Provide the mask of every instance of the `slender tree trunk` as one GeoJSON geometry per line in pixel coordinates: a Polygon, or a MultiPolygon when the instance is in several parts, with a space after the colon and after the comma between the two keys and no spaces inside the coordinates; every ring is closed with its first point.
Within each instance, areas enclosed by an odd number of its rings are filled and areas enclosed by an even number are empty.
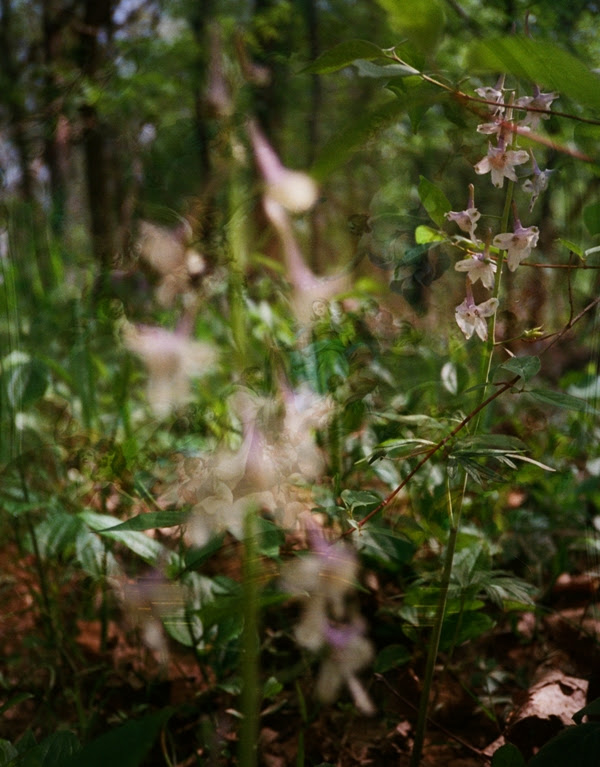
{"type": "MultiPolygon", "coordinates": [[[[93,255],[103,272],[110,269],[114,255],[114,238],[115,224],[114,201],[110,191],[110,169],[108,161],[108,152],[106,127],[102,125],[95,106],[86,103],[80,110],[83,128],[83,145],[90,220],[90,229],[93,255]]],[[[104,62],[104,51],[99,42],[99,36],[102,31],[109,39],[112,27],[112,0],[86,0],[83,27],[81,38],[82,68],[85,75],[92,80],[96,80],[104,62]]]]}

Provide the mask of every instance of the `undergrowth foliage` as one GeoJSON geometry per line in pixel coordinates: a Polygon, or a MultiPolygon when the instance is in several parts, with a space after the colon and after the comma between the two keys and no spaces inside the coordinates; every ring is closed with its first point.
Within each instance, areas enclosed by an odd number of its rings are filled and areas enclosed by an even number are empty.
{"type": "MultiPolygon", "coordinates": [[[[388,48],[352,38],[324,53],[295,76],[336,78],[340,89],[348,72],[381,84],[381,101],[328,141],[310,169],[287,168],[259,119],[249,113],[247,87],[261,88],[239,44],[215,43],[209,88],[223,128],[215,151],[224,170],[222,235],[206,243],[184,217],[174,228],[149,219],[138,222],[133,273],[144,280],[144,301],[102,292],[57,262],[52,289],[26,293],[21,239],[8,220],[0,238],[4,350],[1,362],[3,531],[35,565],[31,603],[43,625],[43,650],[56,670],[55,684],[77,710],[78,731],[2,743],[2,765],[52,747],[56,765],[92,764],[121,747],[127,764],[140,765],[157,738],[168,764],[186,757],[164,739],[176,707],[153,709],[95,739],[94,704],[82,679],[75,598],[63,595],[73,583],[87,594],[86,620],[98,621],[101,651],[108,650],[110,621],[128,621],[165,673],[177,645],[193,654],[201,681],[196,711],[218,695],[231,695],[229,711],[241,721],[235,747],[207,733],[197,753],[247,766],[258,764],[259,717],[286,696],[306,723],[321,706],[337,706],[349,716],[373,717],[385,703],[375,679],[408,665],[415,669],[422,698],[412,732],[412,765],[419,765],[439,660],[447,669],[464,646],[534,607],[549,581],[574,552],[552,536],[564,524],[585,526],[582,493],[597,503],[599,467],[588,446],[597,436],[598,375],[593,358],[600,222],[597,203],[586,204],[578,221],[569,220],[568,195],[573,178],[597,178],[599,76],[558,45],[524,33],[475,41],[452,71],[439,72],[427,47],[444,25],[441,5],[411,23],[399,6],[381,3],[405,44],[388,48]],[[389,182],[375,192],[369,211],[351,215],[355,252],[321,275],[312,268],[309,224],[333,189],[330,180],[358,152],[370,152],[379,140],[392,153],[411,141],[426,158],[413,176],[389,182]],[[574,346],[586,350],[584,363],[571,371],[568,356],[574,346]],[[426,154],[448,154],[440,171],[426,154]]],[[[585,729],[598,737],[596,722],[587,722],[556,743],[556,752],[585,729]]],[[[525,765],[523,757],[507,746],[497,764],[525,765]]],[[[551,743],[529,763],[550,765],[551,743]]]]}

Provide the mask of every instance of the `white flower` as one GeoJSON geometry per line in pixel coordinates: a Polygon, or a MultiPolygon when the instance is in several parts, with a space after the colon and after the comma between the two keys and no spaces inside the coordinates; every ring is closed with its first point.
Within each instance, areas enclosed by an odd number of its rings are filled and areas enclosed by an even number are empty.
{"type": "Polygon", "coordinates": [[[480,280],[484,286],[489,289],[493,289],[496,269],[496,264],[488,258],[483,252],[479,254],[472,254],[471,258],[459,261],[455,265],[455,270],[461,272],[467,272],[469,280],[473,284],[480,280]]]}
{"type": "Polygon", "coordinates": [[[455,314],[456,321],[466,338],[470,339],[475,331],[482,341],[486,341],[488,336],[487,323],[484,318],[492,316],[496,311],[499,304],[498,299],[494,298],[489,299],[481,304],[476,305],[471,297],[467,297],[460,305],[456,307],[455,314]]]}
{"type": "Polygon", "coordinates": [[[501,145],[494,148],[490,143],[487,155],[479,162],[474,167],[476,174],[482,175],[491,172],[491,177],[493,185],[498,188],[503,187],[505,177],[513,181],[518,180],[514,170],[515,166],[525,163],[530,158],[526,150],[507,150],[501,145]]]}
{"type": "Polygon", "coordinates": [[[493,240],[493,245],[502,250],[507,250],[507,263],[510,271],[515,271],[522,261],[529,256],[530,252],[537,244],[539,236],[539,231],[537,227],[533,226],[525,228],[521,226],[520,222],[517,220],[515,224],[515,229],[513,233],[504,233],[496,235],[493,240]]]}
{"type": "Polygon", "coordinates": [[[183,335],[157,327],[135,326],[128,323],[123,328],[123,339],[126,347],[140,356],[149,371],[147,390],[149,402],[157,417],[165,417],[175,408],[186,403],[190,395],[189,379],[206,375],[214,364],[217,357],[215,350],[210,344],[190,340],[183,335]]]}

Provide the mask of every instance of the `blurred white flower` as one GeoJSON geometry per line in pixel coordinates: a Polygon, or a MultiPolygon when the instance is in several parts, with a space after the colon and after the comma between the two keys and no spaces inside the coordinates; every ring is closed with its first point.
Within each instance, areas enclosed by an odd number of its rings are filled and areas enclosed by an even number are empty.
{"type": "Polygon", "coordinates": [[[206,263],[202,254],[190,246],[192,231],[188,222],[184,221],[176,229],[169,229],[141,220],[136,246],[140,256],[161,277],[156,292],[156,297],[161,306],[171,307],[178,295],[184,295],[192,290],[192,283],[206,271],[206,263]]]}
{"type": "Polygon", "coordinates": [[[227,530],[241,539],[244,516],[251,509],[266,512],[275,517],[285,527],[293,527],[301,513],[311,508],[310,484],[326,469],[322,453],[315,440],[314,430],[325,426],[333,408],[332,402],[303,387],[297,392],[284,389],[281,400],[260,398],[246,389],[240,389],[231,397],[230,404],[242,424],[243,440],[238,450],[219,449],[212,455],[180,460],[177,480],[157,501],[162,508],[171,505],[190,506],[192,512],[186,533],[194,545],[202,546],[213,534],[227,530]]]}
{"type": "Polygon", "coordinates": [[[292,213],[301,213],[311,209],[318,197],[318,189],[315,181],[305,173],[288,169],[282,163],[255,122],[250,120],[247,127],[258,168],[266,183],[266,196],[292,213]]]}
{"type": "Polygon", "coordinates": [[[461,330],[467,339],[470,339],[475,331],[482,341],[486,341],[488,336],[487,323],[484,318],[492,316],[496,311],[499,304],[498,299],[491,298],[477,306],[474,302],[472,296],[467,296],[463,302],[455,309],[455,319],[461,330]]]}
{"type": "Polygon", "coordinates": [[[369,715],[374,713],[374,707],[356,675],[373,657],[373,646],[364,636],[364,621],[349,604],[349,597],[354,592],[358,566],[355,554],[350,548],[340,544],[329,544],[325,541],[321,530],[313,523],[310,536],[313,551],[288,564],[282,574],[282,586],[303,601],[302,617],[293,632],[299,645],[314,652],[320,651],[324,653],[316,688],[316,695],[324,702],[329,703],[336,699],[343,684],[347,685],[357,707],[363,713],[369,715]]]}
{"type": "Polygon", "coordinates": [[[191,340],[183,335],[159,327],[137,326],[126,323],[122,331],[125,346],[140,357],[146,366],[148,373],[147,396],[152,409],[159,418],[166,417],[174,408],[187,403],[190,395],[190,378],[205,376],[215,364],[217,355],[213,345],[191,340]]]}

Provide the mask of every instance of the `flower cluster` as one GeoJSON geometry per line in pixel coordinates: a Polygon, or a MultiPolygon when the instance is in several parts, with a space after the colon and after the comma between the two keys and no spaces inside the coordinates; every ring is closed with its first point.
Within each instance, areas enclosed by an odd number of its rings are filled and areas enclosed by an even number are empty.
{"type": "MultiPolygon", "coordinates": [[[[487,154],[473,167],[478,175],[490,174],[492,183],[496,188],[503,188],[505,179],[514,182],[519,181],[515,168],[532,160],[531,178],[525,180],[521,188],[530,195],[530,212],[541,193],[546,189],[551,170],[541,171],[532,152],[512,147],[514,136],[537,129],[541,120],[550,118],[549,108],[558,95],[554,93],[542,93],[536,84],[533,95],[506,102],[503,75],[494,87],[476,88],[477,95],[487,103],[491,120],[478,125],[477,132],[496,137],[495,144],[489,141],[487,154]],[[527,114],[519,121],[513,121],[513,110],[524,110],[527,114]]],[[[493,297],[479,304],[475,303],[472,286],[479,281],[488,290],[497,289],[498,263],[490,252],[493,248],[497,254],[506,251],[507,268],[514,272],[537,245],[540,233],[536,226],[523,227],[513,201],[514,220],[513,231],[496,234],[493,238],[490,232],[484,245],[474,234],[481,215],[474,203],[474,191],[472,183],[469,187],[469,201],[466,209],[458,212],[450,211],[445,216],[471,238],[467,243],[468,258],[459,260],[454,269],[467,275],[466,298],[455,310],[456,322],[468,340],[475,333],[484,342],[488,337],[488,318],[494,316],[499,304],[497,298],[493,297]]],[[[457,242],[465,243],[464,239],[457,238],[457,242]]]]}
{"type": "Polygon", "coordinates": [[[307,488],[325,469],[323,456],[314,438],[314,431],[327,425],[333,406],[329,399],[321,397],[304,388],[295,393],[284,389],[280,401],[261,399],[246,389],[240,389],[229,403],[242,424],[243,440],[237,451],[223,448],[208,456],[180,457],[177,481],[157,500],[160,506],[191,507],[191,514],[187,529],[187,536],[191,543],[198,546],[204,545],[212,535],[226,530],[241,540],[245,513],[253,509],[264,511],[275,517],[283,527],[293,528],[300,514],[310,509],[311,497],[307,488]]]}
{"type": "Polygon", "coordinates": [[[354,551],[340,544],[329,544],[324,540],[322,531],[313,523],[310,533],[312,552],[301,557],[289,564],[283,573],[283,588],[303,601],[303,613],[294,633],[299,645],[314,652],[322,653],[322,661],[316,686],[317,697],[324,702],[333,702],[344,684],[349,689],[358,710],[367,715],[372,715],[376,710],[356,674],[373,658],[373,647],[365,635],[365,624],[359,613],[352,606],[350,598],[355,589],[358,566],[354,551]]]}

